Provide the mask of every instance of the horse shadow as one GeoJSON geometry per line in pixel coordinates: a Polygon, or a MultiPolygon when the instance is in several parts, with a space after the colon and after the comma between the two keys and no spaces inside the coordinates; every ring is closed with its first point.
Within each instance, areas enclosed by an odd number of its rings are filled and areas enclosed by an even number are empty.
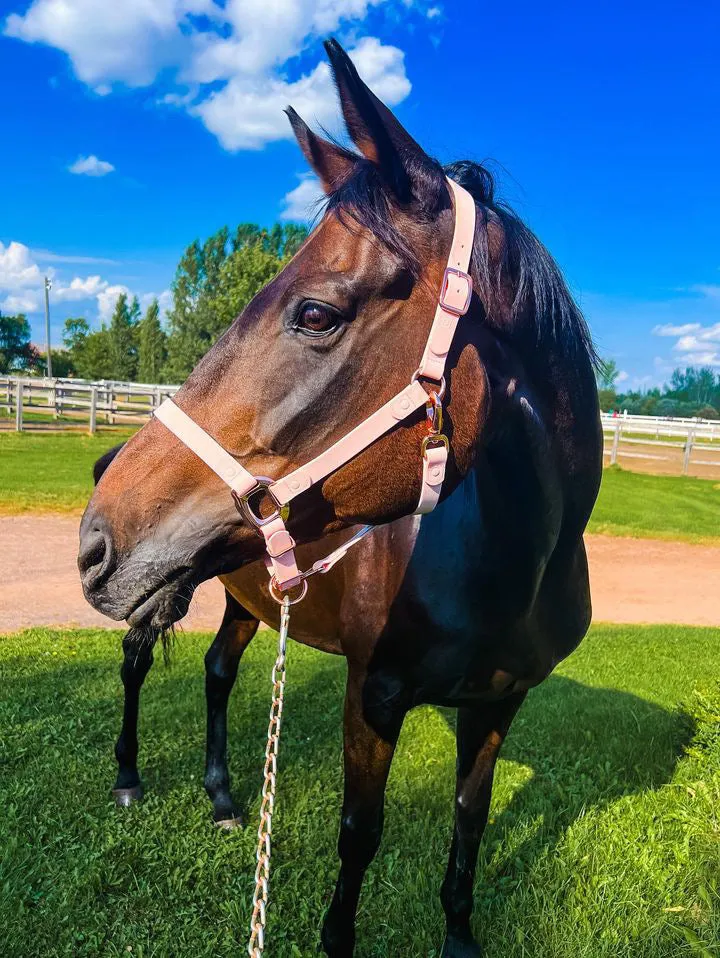
{"type": "MultiPolygon", "coordinates": [[[[585,685],[564,675],[553,675],[531,692],[517,716],[501,754],[490,821],[481,848],[475,896],[477,921],[482,921],[489,905],[495,914],[509,906],[514,886],[526,878],[535,861],[559,844],[573,823],[591,808],[604,808],[622,797],[657,788],[670,780],[693,728],[689,718],[626,692],[585,685]]],[[[90,662],[54,668],[50,691],[47,674],[8,679],[2,688],[27,716],[27,732],[16,729],[2,772],[10,778],[32,774],[38,795],[49,802],[57,791],[57,763],[25,770],[28,746],[44,728],[52,732],[51,746],[68,755],[64,770],[75,782],[65,797],[97,819],[95,829],[109,828],[110,788],[115,770],[112,748],[121,718],[122,688],[107,694],[108,670],[115,664],[90,662]]],[[[336,869],[335,843],[342,791],[342,721],[345,662],[319,653],[308,669],[294,673],[292,648],[280,764],[285,814],[309,815],[303,794],[309,780],[315,784],[312,813],[329,827],[299,832],[293,843],[296,863],[322,861],[323,898],[331,895],[336,869]]],[[[399,853],[407,875],[423,875],[439,892],[450,840],[454,778],[454,711],[430,708],[434,728],[428,744],[413,738],[417,728],[411,715],[399,746],[397,769],[390,782],[383,846],[363,898],[359,936],[367,950],[376,947],[372,903],[390,856],[399,853]],[[416,774],[406,771],[402,753],[429,749],[437,760],[434,773],[416,774]],[[428,822],[431,870],[427,846],[409,842],[404,832],[410,815],[428,822]]],[[[205,719],[202,673],[194,661],[182,668],[156,669],[141,701],[141,771],[152,803],[162,803],[185,791],[182,808],[192,811],[186,827],[210,826],[210,807],[202,788],[205,719]]],[[[246,810],[258,802],[269,699],[268,654],[243,663],[231,701],[229,721],[230,764],[236,799],[246,810]]],[[[435,940],[443,923],[437,894],[434,906],[418,913],[418,936],[435,940]]],[[[321,907],[313,905],[313,921],[320,922],[321,907]]],[[[65,827],[77,828],[68,816],[65,827]]],[[[153,814],[154,805],[139,814],[153,814]]],[[[237,881],[247,879],[239,868],[237,881]]]]}

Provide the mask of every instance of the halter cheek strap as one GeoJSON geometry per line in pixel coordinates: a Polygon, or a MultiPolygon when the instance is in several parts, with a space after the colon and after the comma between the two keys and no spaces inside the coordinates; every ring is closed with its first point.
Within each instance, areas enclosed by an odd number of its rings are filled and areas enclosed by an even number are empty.
{"type": "Polygon", "coordinates": [[[294,553],[295,542],[285,526],[288,504],[296,497],[344,465],[423,405],[427,407],[428,433],[422,444],[423,463],[421,491],[416,515],[431,512],[440,498],[450,445],[442,430],[442,399],[445,387],[444,374],[447,358],[459,319],[469,310],[472,294],[472,281],[468,273],[474,238],[476,210],[472,195],[448,178],[455,212],[454,235],[431,329],[419,366],[410,383],[383,406],[313,460],[276,481],[254,476],[169,398],[153,414],[229,487],[246,520],[264,537],[266,549],[266,564],[271,574],[271,592],[287,590],[302,583],[304,595],[308,575],[327,572],[350,548],[373,528],[365,526],[342,547],[304,573],[299,571],[294,553]],[[264,490],[277,507],[271,516],[264,517],[253,509],[252,498],[264,490]],[[420,379],[435,381],[440,386],[428,392],[420,383],[420,379]]]}

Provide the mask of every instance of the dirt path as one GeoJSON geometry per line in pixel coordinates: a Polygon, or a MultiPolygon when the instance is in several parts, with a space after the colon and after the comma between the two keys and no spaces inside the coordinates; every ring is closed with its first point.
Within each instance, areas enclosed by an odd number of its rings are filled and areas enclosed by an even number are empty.
{"type": "MultiPolygon", "coordinates": [[[[720,548],[675,542],[595,536],[587,536],[595,620],[634,623],[646,622],[720,626],[720,548]]],[[[22,516],[0,517],[0,633],[33,626],[118,626],[92,609],[84,600],[76,571],[77,519],[70,516],[22,516]]],[[[183,623],[184,629],[215,630],[221,619],[224,606],[222,588],[216,579],[198,589],[189,613],[183,623]]]]}

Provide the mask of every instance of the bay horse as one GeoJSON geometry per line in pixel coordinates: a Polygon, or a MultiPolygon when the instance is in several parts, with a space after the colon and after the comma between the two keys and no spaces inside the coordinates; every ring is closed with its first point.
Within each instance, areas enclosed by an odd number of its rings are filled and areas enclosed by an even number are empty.
{"type": "MultiPolygon", "coordinates": [[[[576,647],[590,626],[591,608],[583,533],[600,485],[602,446],[592,344],[587,327],[549,253],[518,218],[494,199],[492,179],[482,167],[466,161],[443,168],[424,151],[363,82],[340,45],[330,40],[326,45],[346,125],[357,152],[320,138],[289,108],[293,132],[328,197],[324,215],[295,257],[256,297],[200,362],[174,399],[178,407],[255,476],[283,477],[329,447],[409,383],[428,338],[456,226],[449,177],[472,195],[476,217],[471,259],[472,297],[447,355],[445,410],[449,454],[441,501],[430,515],[413,516],[424,477],[419,452],[428,427],[421,407],[295,499],[288,524],[302,560],[333,548],[361,523],[377,527],[330,574],[313,579],[308,598],[292,612],[292,639],[346,657],[348,669],[344,716],[344,794],[339,839],[340,874],[320,937],[330,958],[354,954],[356,913],[363,877],[381,841],[385,784],[407,710],[422,703],[457,707],[457,781],[454,831],[441,897],[447,920],[443,958],[474,958],[482,953],[471,929],[472,891],[479,844],[487,820],[494,768],[502,742],[527,692],[576,647]]],[[[234,603],[223,624],[211,667],[218,695],[226,697],[241,655],[261,619],[276,626],[280,616],[261,561],[264,541],[239,513],[225,483],[158,419],[151,420],[123,448],[103,474],[81,522],[79,562],[86,597],[98,610],[131,626],[164,629],[184,615],[196,584],[218,575],[234,603]]],[[[447,111],[466,122],[467,104],[447,111]]]]}

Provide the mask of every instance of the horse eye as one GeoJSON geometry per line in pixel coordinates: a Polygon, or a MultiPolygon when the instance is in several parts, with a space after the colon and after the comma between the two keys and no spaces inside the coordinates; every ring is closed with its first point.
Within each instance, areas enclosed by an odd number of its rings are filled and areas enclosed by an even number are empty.
{"type": "Polygon", "coordinates": [[[295,324],[298,329],[311,335],[320,335],[334,331],[338,326],[340,319],[340,314],[333,308],[325,304],[317,302],[306,302],[301,307],[295,324]]]}

